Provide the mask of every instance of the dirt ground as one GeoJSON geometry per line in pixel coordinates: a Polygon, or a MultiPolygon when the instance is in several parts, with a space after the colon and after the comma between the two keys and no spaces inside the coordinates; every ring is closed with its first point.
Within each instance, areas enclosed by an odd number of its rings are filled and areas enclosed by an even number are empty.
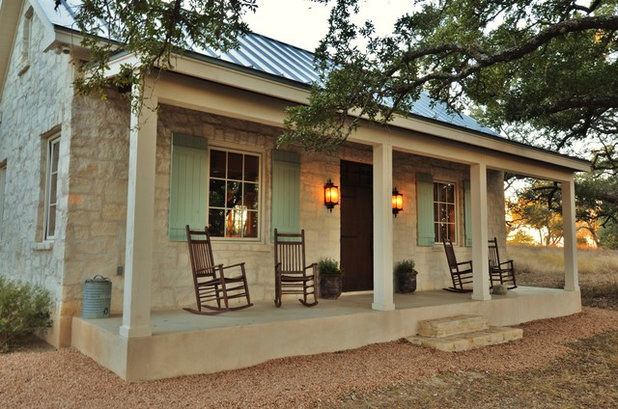
{"type": "Polygon", "coordinates": [[[573,316],[533,322],[523,325],[524,339],[515,342],[454,354],[428,350],[400,341],[372,345],[352,351],[275,360],[250,368],[216,374],[185,377],[151,382],[127,383],[73,349],[53,350],[37,344],[0,356],[0,406],[8,408],[176,408],[183,407],[218,408],[299,408],[428,407],[488,408],[499,407],[618,407],[615,403],[618,398],[615,375],[618,371],[618,311],[585,308],[583,312],[573,316]]]}

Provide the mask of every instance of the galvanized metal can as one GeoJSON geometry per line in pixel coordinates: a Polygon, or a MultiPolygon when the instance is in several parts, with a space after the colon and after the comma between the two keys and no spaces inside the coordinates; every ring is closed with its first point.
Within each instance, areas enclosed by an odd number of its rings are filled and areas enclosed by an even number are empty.
{"type": "Polygon", "coordinates": [[[83,291],[82,316],[84,318],[104,318],[109,317],[110,313],[111,297],[111,280],[100,275],[96,275],[91,279],[87,279],[84,284],[83,291]]]}

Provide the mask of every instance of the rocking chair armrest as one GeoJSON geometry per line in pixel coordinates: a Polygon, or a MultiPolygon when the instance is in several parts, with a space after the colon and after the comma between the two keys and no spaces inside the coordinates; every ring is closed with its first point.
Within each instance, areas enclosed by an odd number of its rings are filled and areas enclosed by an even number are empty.
{"type": "Polygon", "coordinates": [[[508,260],[500,263],[500,267],[504,266],[502,265],[507,265],[511,267],[509,268],[513,268],[513,260],[508,260]]]}
{"type": "Polygon", "coordinates": [[[312,268],[314,269],[317,268],[317,263],[313,263],[309,265],[304,267],[304,271],[305,270],[312,268]]]}
{"type": "Polygon", "coordinates": [[[240,266],[244,266],[245,262],[240,262],[242,263],[238,263],[230,265],[222,266],[221,268],[224,270],[230,268],[238,267],[240,266]]]}
{"type": "Polygon", "coordinates": [[[460,262],[456,264],[458,266],[466,264],[470,264],[468,265],[472,266],[472,260],[468,260],[466,261],[460,262]]]}
{"type": "Polygon", "coordinates": [[[200,268],[197,272],[196,270],[196,275],[208,275],[213,274],[221,268],[223,267],[223,264],[218,264],[216,265],[211,265],[200,268]]]}

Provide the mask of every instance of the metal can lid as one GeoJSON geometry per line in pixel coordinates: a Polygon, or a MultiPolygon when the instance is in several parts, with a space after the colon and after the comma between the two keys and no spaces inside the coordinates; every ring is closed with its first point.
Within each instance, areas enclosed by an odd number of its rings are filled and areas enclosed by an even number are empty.
{"type": "Polygon", "coordinates": [[[104,277],[101,275],[95,275],[93,278],[85,280],[87,281],[85,282],[110,282],[110,280],[108,278],[104,277]]]}

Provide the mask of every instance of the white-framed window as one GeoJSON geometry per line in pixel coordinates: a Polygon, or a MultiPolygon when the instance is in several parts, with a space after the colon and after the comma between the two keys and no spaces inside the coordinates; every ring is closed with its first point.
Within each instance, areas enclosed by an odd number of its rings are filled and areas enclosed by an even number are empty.
{"type": "Polygon", "coordinates": [[[6,194],[5,192],[6,186],[6,167],[7,169],[6,163],[0,163],[0,242],[3,238],[4,224],[4,206],[6,194]]]}
{"type": "Polygon", "coordinates": [[[260,223],[260,208],[261,158],[259,154],[212,147],[209,151],[208,200],[208,219],[209,231],[213,237],[258,239],[260,235],[259,229],[260,223]]]}
{"type": "Polygon", "coordinates": [[[434,195],[433,199],[434,205],[434,228],[435,242],[441,242],[443,238],[450,239],[454,244],[456,240],[456,183],[439,181],[434,181],[433,184],[434,195]]]}
{"type": "Polygon", "coordinates": [[[60,136],[55,136],[47,140],[47,158],[46,181],[46,185],[44,209],[45,213],[44,236],[46,240],[55,238],[56,233],[57,211],[58,172],[59,158],[60,136]]]}
{"type": "Polygon", "coordinates": [[[27,62],[29,59],[31,46],[32,36],[33,8],[31,7],[25,12],[22,28],[22,48],[21,52],[22,62],[27,62]]]}

